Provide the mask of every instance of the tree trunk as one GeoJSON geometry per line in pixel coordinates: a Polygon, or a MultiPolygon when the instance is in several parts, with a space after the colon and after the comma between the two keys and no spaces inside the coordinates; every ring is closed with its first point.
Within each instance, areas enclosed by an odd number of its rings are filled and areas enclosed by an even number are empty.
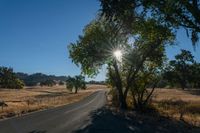
{"type": "Polygon", "coordinates": [[[124,110],[127,109],[127,105],[126,100],[123,96],[120,100],[120,109],[124,110]]]}
{"type": "Polygon", "coordinates": [[[185,84],[182,80],[181,82],[181,87],[184,91],[185,88],[185,84]]]}
{"type": "Polygon", "coordinates": [[[127,109],[127,106],[126,99],[123,94],[122,89],[122,87],[121,87],[117,85],[116,84],[117,88],[116,86],[118,92],[119,104],[119,108],[122,109],[127,109]]]}
{"type": "Polygon", "coordinates": [[[124,98],[121,102],[120,107],[120,109],[124,110],[127,109],[127,104],[125,99],[124,98]]]}
{"type": "Polygon", "coordinates": [[[119,103],[120,105],[119,104],[120,109],[127,109],[126,97],[124,96],[123,91],[123,87],[121,78],[118,67],[116,60],[113,65],[116,75],[116,77],[115,84],[118,91],[119,99],[119,103]]]}
{"type": "Polygon", "coordinates": [[[75,88],[75,94],[77,94],[78,88],[75,88]]]}

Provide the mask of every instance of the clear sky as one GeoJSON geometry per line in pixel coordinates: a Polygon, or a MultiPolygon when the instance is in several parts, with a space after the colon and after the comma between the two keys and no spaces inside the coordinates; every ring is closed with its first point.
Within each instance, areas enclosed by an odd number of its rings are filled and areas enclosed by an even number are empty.
{"type": "MultiPolygon", "coordinates": [[[[0,66],[14,67],[14,71],[21,72],[30,73],[41,72],[46,74],[63,75],[73,75],[80,74],[80,69],[73,64],[69,58],[67,46],[70,42],[75,42],[80,34],[81,34],[84,27],[87,24],[93,19],[94,19],[100,7],[100,3],[96,0],[0,0],[0,66]]],[[[177,52],[182,48],[189,50],[194,54],[196,60],[200,61],[200,46],[198,46],[194,52],[190,39],[188,39],[184,30],[179,30],[177,38],[178,46],[175,46],[167,48],[167,55],[171,60],[177,52]]],[[[94,80],[104,80],[105,76],[105,70],[102,71],[94,80]]]]}

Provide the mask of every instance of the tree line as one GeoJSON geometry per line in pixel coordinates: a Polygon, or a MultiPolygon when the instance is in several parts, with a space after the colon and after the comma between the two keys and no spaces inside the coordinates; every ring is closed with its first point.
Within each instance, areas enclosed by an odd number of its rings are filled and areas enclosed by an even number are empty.
{"type": "Polygon", "coordinates": [[[38,85],[43,86],[53,86],[57,84],[62,85],[64,85],[67,79],[67,76],[62,76],[46,75],[41,73],[37,73],[29,75],[28,74],[19,72],[15,73],[12,68],[5,67],[1,66],[3,67],[0,67],[0,88],[20,89],[26,86],[34,86],[38,85]]]}
{"type": "Polygon", "coordinates": [[[19,72],[15,73],[12,68],[5,67],[1,66],[3,67],[0,67],[0,88],[4,88],[19,89],[23,88],[25,85],[28,86],[34,86],[38,85],[43,86],[53,86],[57,84],[60,85],[64,85],[67,83],[66,87],[70,90],[71,92],[74,87],[76,91],[75,91],[77,94],[78,89],[84,89],[86,88],[86,84],[105,84],[105,82],[103,81],[85,81],[85,77],[81,75],[77,75],[73,77],[71,76],[62,76],[46,75],[41,73],[37,73],[29,75],[25,73],[19,72]]]}
{"type": "MultiPolygon", "coordinates": [[[[77,75],[73,77],[69,76],[61,76],[47,75],[40,73],[38,73],[30,75],[23,73],[15,73],[12,68],[4,67],[0,67],[0,88],[17,89],[22,89],[25,85],[28,86],[38,85],[43,86],[51,86],[51,87],[57,84],[61,85],[65,85],[66,83],[66,88],[71,91],[73,91],[73,89],[75,89],[75,93],[77,93],[79,89],[86,89],[86,84],[85,77],[81,75],[77,75]],[[55,82],[58,81],[60,82],[55,82]]],[[[97,83],[96,81],[95,83],[97,83]]]]}
{"type": "Polygon", "coordinates": [[[193,88],[200,89],[200,63],[194,60],[194,56],[192,55],[190,51],[184,50],[182,48],[181,53],[180,53],[175,56],[175,60],[173,60],[169,61],[168,66],[168,68],[167,66],[163,75],[164,79],[168,81],[168,85],[172,86],[173,87],[180,87],[184,90],[186,88],[193,88]]]}
{"type": "Polygon", "coordinates": [[[49,85],[51,86],[50,84],[55,84],[54,81],[60,81],[65,82],[67,78],[67,76],[62,76],[48,75],[40,73],[38,73],[30,74],[30,75],[25,73],[17,72],[16,75],[20,80],[23,80],[26,86],[35,86],[39,83],[42,83],[43,86],[45,83],[50,83],[49,85]]]}

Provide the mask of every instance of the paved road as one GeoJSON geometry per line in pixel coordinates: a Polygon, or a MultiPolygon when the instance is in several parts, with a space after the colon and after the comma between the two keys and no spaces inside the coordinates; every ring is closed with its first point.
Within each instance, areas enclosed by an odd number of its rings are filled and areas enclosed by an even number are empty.
{"type": "Polygon", "coordinates": [[[17,117],[2,121],[0,121],[0,133],[67,133],[72,132],[88,125],[91,118],[90,117],[90,113],[95,110],[102,107],[105,103],[106,102],[105,91],[101,90],[103,91],[99,91],[95,92],[88,97],[79,102],[72,104],[52,109],[42,111],[22,116],[23,117],[17,117]]]}

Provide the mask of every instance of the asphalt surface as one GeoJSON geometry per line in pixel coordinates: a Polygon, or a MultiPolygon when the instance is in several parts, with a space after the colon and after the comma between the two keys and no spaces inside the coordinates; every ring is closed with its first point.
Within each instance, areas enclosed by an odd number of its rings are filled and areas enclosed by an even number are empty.
{"type": "Polygon", "coordinates": [[[88,125],[91,118],[90,117],[91,112],[92,112],[104,106],[106,101],[105,91],[102,90],[100,91],[95,92],[86,98],[78,102],[71,104],[51,109],[37,112],[22,116],[0,121],[0,133],[70,133],[82,128],[86,127],[88,125]]]}

